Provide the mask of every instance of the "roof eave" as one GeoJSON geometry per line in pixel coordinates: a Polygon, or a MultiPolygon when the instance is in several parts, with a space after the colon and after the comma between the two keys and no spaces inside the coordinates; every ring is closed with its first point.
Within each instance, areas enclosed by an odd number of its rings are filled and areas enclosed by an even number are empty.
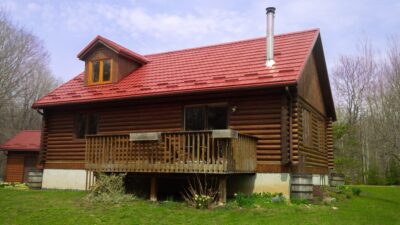
{"type": "Polygon", "coordinates": [[[117,54],[121,55],[130,59],[136,61],[142,65],[148,63],[149,61],[147,58],[134,52],[131,53],[126,51],[123,49],[119,49],[112,46],[114,44],[108,44],[109,40],[106,39],[98,35],[95,39],[90,42],[87,46],[78,53],[77,58],[84,61],[87,55],[94,46],[98,43],[100,43],[105,46],[109,49],[113,51],[117,54]]]}
{"type": "Polygon", "coordinates": [[[19,148],[21,149],[14,148],[0,147],[0,151],[10,151],[21,152],[26,151],[33,152],[40,151],[40,149],[36,148],[19,148]]]}
{"type": "Polygon", "coordinates": [[[330,113],[330,116],[334,122],[335,120],[336,122],[337,118],[333,97],[331,89],[329,77],[325,59],[322,42],[321,37],[322,36],[318,35],[318,38],[316,43],[314,47],[313,53],[315,54],[317,62],[317,68],[318,72],[323,74],[321,77],[323,78],[321,83],[322,85],[322,89],[325,105],[327,109],[330,113]]]}
{"type": "Polygon", "coordinates": [[[247,90],[263,88],[269,88],[289,86],[297,86],[297,80],[292,80],[290,81],[280,82],[268,84],[256,85],[252,85],[233,87],[213,89],[203,89],[187,91],[168,92],[166,93],[153,94],[137,96],[127,96],[115,98],[91,100],[85,100],[74,102],[67,102],[51,104],[38,104],[36,103],[32,105],[32,109],[43,109],[64,106],[77,105],[81,104],[90,103],[99,103],[128,100],[145,98],[160,97],[165,97],[181,95],[190,94],[213,93],[213,92],[234,91],[247,90]]]}
{"type": "Polygon", "coordinates": [[[317,56],[316,57],[318,74],[323,73],[322,77],[326,77],[326,79],[323,79],[322,84],[323,88],[322,86],[321,92],[322,90],[324,97],[324,104],[326,108],[328,111],[328,116],[332,118],[333,121],[336,121],[337,119],[334,103],[332,93],[330,86],[329,77],[324,54],[320,32],[319,28],[318,31],[313,42],[305,60],[301,68],[300,73],[296,81],[296,83],[298,83],[300,78],[304,71],[308,60],[311,56],[312,54],[316,54],[317,56]]]}

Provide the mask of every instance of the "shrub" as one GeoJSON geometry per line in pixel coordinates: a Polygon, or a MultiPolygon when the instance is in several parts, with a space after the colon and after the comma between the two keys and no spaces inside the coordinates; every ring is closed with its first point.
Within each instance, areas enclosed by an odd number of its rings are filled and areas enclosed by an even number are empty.
{"type": "Polygon", "coordinates": [[[349,187],[344,185],[338,185],[340,186],[336,186],[336,191],[339,193],[345,193],[349,191],[349,187]]]}
{"type": "Polygon", "coordinates": [[[353,195],[358,196],[360,195],[362,191],[361,190],[360,188],[354,187],[350,190],[352,190],[353,195]]]}
{"type": "Polygon", "coordinates": [[[193,198],[193,200],[195,204],[196,208],[203,209],[207,208],[209,207],[211,202],[212,202],[212,197],[207,195],[199,195],[195,194],[193,198]]]}
{"type": "Polygon", "coordinates": [[[372,164],[367,172],[367,184],[372,185],[379,185],[384,184],[384,181],[381,175],[380,174],[378,166],[374,164],[372,164]]]}
{"type": "Polygon", "coordinates": [[[390,160],[390,161],[388,165],[388,169],[386,173],[386,179],[385,184],[390,185],[399,185],[400,183],[400,163],[399,163],[394,160],[390,160]]]}
{"type": "Polygon", "coordinates": [[[323,197],[324,195],[323,201],[327,200],[328,199],[333,198],[338,201],[342,201],[348,199],[349,199],[353,196],[352,193],[352,188],[348,186],[342,185],[343,186],[329,187],[325,187],[323,190],[323,197]]]}
{"type": "Polygon", "coordinates": [[[100,173],[97,177],[95,186],[91,190],[87,197],[89,201],[97,202],[116,203],[120,203],[134,199],[134,196],[125,194],[124,178],[126,174],[114,174],[108,175],[100,173]]]}
{"type": "Polygon", "coordinates": [[[240,207],[250,207],[254,205],[255,203],[255,199],[254,195],[248,195],[241,193],[235,193],[234,198],[235,196],[235,201],[238,205],[240,207]]]}
{"type": "Polygon", "coordinates": [[[188,180],[188,186],[184,190],[182,194],[183,199],[191,206],[198,209],[205,209],[209,208],[216,202],[216,198],[218,193],[217,188],[217,184],[216,179],[212,179],[209,183],[207,180],[207,176],[205,174],[203,178],[201,178],[197,175],[193,178],[188,180]]]}
{"type": "Polygon", "coordinates": [[[20,189],[22,190],[29,189],[29,188],[25,183],[13,182],[3,182],[5,183],[0,183],[0,188],[13,189],[20,189]]]}
{"type": "Polygon", "coordinates": [[[301,205],[310,204],[310,201],[308,199],[298,198],[291,198],[290,201],[292,204],[301,205]]]}
{"type": "Polygon", "coordinates": [[[266,204],[277,203],[281,203],[285,202],[285,198],[282,193],[272,193],[265,192],[261,193],[255,193],[248,195],[241,193],[237,193],[234,195],[236,204],[241,207],[250,207],[255,205],[256,204],[266,204]]]}

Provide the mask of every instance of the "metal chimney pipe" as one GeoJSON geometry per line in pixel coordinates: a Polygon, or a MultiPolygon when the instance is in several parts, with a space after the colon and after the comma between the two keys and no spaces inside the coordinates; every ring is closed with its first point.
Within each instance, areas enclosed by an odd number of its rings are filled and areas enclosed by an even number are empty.
{"type": "Polygon", "coordinates": [[[269,67],[273,66],[275,64],[274,57],[274,23],[275,7],[268,7],[267,9],[266,7],[267,23],[267,28],[266,55],[266,66],[269,67]]]}

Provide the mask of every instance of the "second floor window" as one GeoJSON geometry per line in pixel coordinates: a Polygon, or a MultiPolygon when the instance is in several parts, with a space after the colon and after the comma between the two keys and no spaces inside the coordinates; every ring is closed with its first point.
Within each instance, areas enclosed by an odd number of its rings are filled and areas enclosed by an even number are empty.
{"type": "Polygon", "coordinates": [[[185,107],[185,130],[203,130],[224,129],[228,129],[228,111],[226,106],[196,106],[192,107],[185,107]]]}
{"type": "Polygon", "coordinates": [[[81,114],[77,116],[76,124],[76,128],[75,132],[76,138],[81,139],[85,138],[85,135],[90,135],[97,134],[98,119],[97,115],[89,114],[81,114]]]}
{"type": "Polygon", "coordinates": [[[111,78],[112,69],[111,65],[112,63],[110,59],[105,59],[107,60],[98,60],[89,62],[89,84],[93,84],[110,83],[112,79],[111,78]]]}

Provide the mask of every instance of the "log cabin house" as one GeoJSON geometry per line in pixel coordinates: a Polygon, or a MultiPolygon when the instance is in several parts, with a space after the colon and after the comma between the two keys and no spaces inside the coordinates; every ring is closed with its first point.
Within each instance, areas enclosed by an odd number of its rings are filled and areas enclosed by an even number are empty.
{"type": "Polygon", "coordinates": [[[41,161],[44,167],[43,188],[87,189],[92,183],[93,172],[125,172],[149,178],[151,197],[155,200],[157,188],[164,188],[157,180],[175,175],[211,174],[218,177],[222,202],[227,192],[282,192],[289,197],[291,175],[301,173],[313,174],[313,183],[319,185],[325,182],[329,170],[333,168],[332,133],[332,124],[336,117],[319,29],[273,35],[273,9],[269,8],[267,15],[269,21],[267,37],[148,55],[141,55],[123,47],[101,36],[97,37],[78,54],[78,58],[86,63],[83,72],[34,103],[33,108],[40,110],[43,115],[41,161]]]}
{"type": "Polygon", "coordinates": [[[38,159],[40,147],[41,134],[41,130],[23,130],[10,139],[0,146],[0,151],[5,151],[7,156],[5,171],[5,182],[13,182],[24,183],[28,182],[28,172],[34,172],[38,170],[38,159]]]}

